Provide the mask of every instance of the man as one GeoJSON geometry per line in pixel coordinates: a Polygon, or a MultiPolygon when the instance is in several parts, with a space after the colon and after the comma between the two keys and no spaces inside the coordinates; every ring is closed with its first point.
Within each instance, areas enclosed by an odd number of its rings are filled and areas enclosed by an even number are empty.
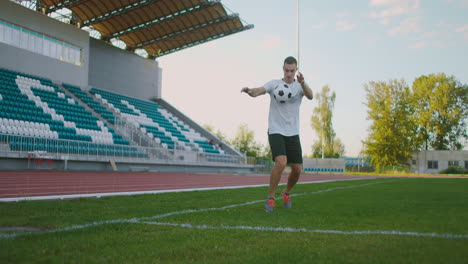
{"type": "Polygon", "coordinates": [[[303,95],[309,100],[313,100],[313,93],[309,86],[305,83],[303,75],[299,72],[296,81],[295,77],[297,69],[297,60],[293,57],[288,57],[284,60],[283,69],[284,75],[282,79],[269,81],[264,86],[256,88],[251,88],[245,87],[240,90],[252,97],[256,97],[267,93],[270,94],[270,103],[268,129],[268,136],[270,147],[272,151],[272,157],[275,164],[271,172],[268,197],[264,207],[266,212],[272,212],[275,205],[275,193],[283,171],[288,163],[291,167],[291,172],[288,178],[288,182],[286,187],[282,193],[285,208],[291,208],[290,192],[297,182],[300,176],[302,169],[302,152],[299,135],[299,110],[303,95]],[[274,97],[274,92],[275,88],[286,85],[291,89],[292,97],[285,103],[278,102],[274,97]]]}

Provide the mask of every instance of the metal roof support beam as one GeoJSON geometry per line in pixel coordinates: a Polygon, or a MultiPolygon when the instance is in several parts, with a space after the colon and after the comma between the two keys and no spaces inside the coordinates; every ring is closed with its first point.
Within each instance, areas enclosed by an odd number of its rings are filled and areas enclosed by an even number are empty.
{"type": "Polygon", "coordinates": [[[36,3],[35,11],[36,9],[36,11],[41,13],[44,14],[45,14],[45,13],[47,9],[47,7],[43,4],[41,0],[37,0],[36,3]]]}
{"type": "MultiPolygon", "coordinates": [[[[84,22],[84,25],[87,26],[93,24],[99,23],[114,17],[131,11],[154,3],[162,1],[163,0],[140,0],[142,1],[125,6],[115,10],[109,11],[109,12],[89,20],[84,22]]],[[[213,2],[203,2],[201,5],[211,4],[213,2]]],[[[213,3],[217,3],[221,0],[214,0],[213,3]]]]}
{"type": "Polygon", "coordinates": [[[104,14],[98,16],[86,21],[84,21],[84,25],[86,26],[98,23],[128,12],[145,6],[153,3],[163,1],[161,0],[140,0],[142,1],[132,3],[126,6],[121,7],[117,9],[112,10],[104,14]]]}
{"type": "Polygon", "coordinates": [[[176,32],[151,40],[143,42],[133,47],[138,48],[142,48],[145,46],[154,44],[158,42],[162,41],[182,35],[188,32],[197,30],[205,28],[219,23],[237,18],[238,18],[238,14],[231,14],[206,23],[188,28],[181,31],[176,32]]]}
{"type": "Polygon", "coordinates": [[[49,13],[51,13],[63,8],[69,8],[69,9],[80,4],[84,0],[65,0],[49,7],[46,12],[49,13]]]}
{"type": "Polygon", "coordinates": [[[116,38],[129,33],[137,31],[143,28],[156,25],[165,22],[169,19],[172,19],[182,15],[186,14],[206,8],[213,6],[219,3],[219,0],[215,0],[215,1],[204,2],[201,4],[188,9],[185,9],[180,11],[161,18],[155,19],[147,22],[115,33],[109,36],[112,38],[116,38]]]}

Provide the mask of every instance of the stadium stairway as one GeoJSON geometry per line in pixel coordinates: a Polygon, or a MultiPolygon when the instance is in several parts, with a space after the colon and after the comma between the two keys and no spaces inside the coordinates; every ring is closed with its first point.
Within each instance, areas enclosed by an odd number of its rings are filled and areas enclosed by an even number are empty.
{"type": "MultiPolygon", "coordinates": [[[[116,119],[112,112],[109,111],[103,107],[97,102],[90,95],[83,91],[79,87],[67,84],[60,85],[63,89],[67,93],[74,99],[82,105],[90,112],[95,116],[99,118],[99,120],[106,124],[106,126],[115,131],[114,123],[116,119]]],[[[125,135],[121,133],[114,133],[113,136],[115,136],[114,141],[120,141],[125,135]]],[[[128,141],[134,143],[131,145],[140,145],[136,142],[132,142],[133,140],[130,138],[124,138],[127,142],[123,143],[128,145],[128,141]]]]}
{"type": "Polygon", "coordinates": [[[113,155],[139,157],[147,157],[146,153],[138,150],[134,147],[129,146],[129,142],[123,138],[70,95],[48,79],[0,68],[0,142],[8,144],[11,151],[37,151],[78,155],[82,154],[93,155],[113,155]]]}
{"type": "Polygon", "coordinates": [[[65,94],[67,94],[73,99],[82,105],[86,110],[90,112],[101,121],[104,123],[109,122],[105,125],[112,128],[112,125],[109,125],[110,121],[106,119],[95,111],[92,107],[89,106],[87,102],[83,101],[81,96],[77,96],[72,90],[71,87],[77,88],[81,90],[79,87],[74,86],[66,84],[60,84],[57,86],[63,90],[65,94]]]}
{"type": "Polygon", "coordinates": [[[91,95],[84,91],[79,87],[64,83],[62,86],[87,106],[94,113],[106,120],[109,124],[114,124],[115,120],[115,117],[113,113],[105,108],[98,102],[93,99],[92,95],[91,95]]]}
{"type": "Polygon", "coordinates": [[[104,105],[110,109],[124,121],[131,124],[151,141],[166,149],[179,150],[210,154],[223,154],[225,152],[213,144],[209,143],[208,139],[183,122],[166,109],[155,102],[150,102],[94,88],[89,91],[93,95],[104,105]]]}
{"type": "Polygon", "coordinates": [[[116,122],[119,123],[119,118],[109,109],[105,105],[101,105],[101,103],[95,100],[92,94],[84,91],[79,87],[64,83],[62,85],[68,92],[74,96],[85,105],[97,116],[101,117],[101,120],[106,121],[108,126],[114,129],[127,140],[133,145],[138,146],[150,147],[145,150],[149,154],[149,158],[158,159],[169,159],[171,154],[163,151],[159,151],[156,149],[162,147],[151,140],[147,140],[145,135],[139,130],[132,131],[129,127],[116,126],[116,122]]]}

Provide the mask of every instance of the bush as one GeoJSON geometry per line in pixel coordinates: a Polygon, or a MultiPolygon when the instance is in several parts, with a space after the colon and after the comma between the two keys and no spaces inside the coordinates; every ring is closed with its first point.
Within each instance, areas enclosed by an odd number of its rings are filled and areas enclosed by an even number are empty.
{"type": "Polygon", "coordinates": [[[441,174],[468,174],[468,171],[460,167],[451,166],[446,169],[439,172],[441,174]]]}

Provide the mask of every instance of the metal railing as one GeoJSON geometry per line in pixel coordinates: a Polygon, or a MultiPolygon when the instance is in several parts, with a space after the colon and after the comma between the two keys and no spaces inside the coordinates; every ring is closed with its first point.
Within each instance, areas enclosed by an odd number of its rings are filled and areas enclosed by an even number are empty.
{"type": "Polygon", "coordinates": [[[204,153],[175,149],[169,149],[153,147],[128,145],[106,144],[101,144],[83,141],[59,139],[42,138],[10,134],[4,134],[0,133],[0,157],[7,157],[25,158],[32,157],[41,157],[49,159],[66,160],[106,161],[113,160],[120,162],[137,162],[158,163],[188,165],[190,164],[205,165],[232,165],[247,166],[251,165],[252,159],[245,157],[229,155],[204,153]]]}

